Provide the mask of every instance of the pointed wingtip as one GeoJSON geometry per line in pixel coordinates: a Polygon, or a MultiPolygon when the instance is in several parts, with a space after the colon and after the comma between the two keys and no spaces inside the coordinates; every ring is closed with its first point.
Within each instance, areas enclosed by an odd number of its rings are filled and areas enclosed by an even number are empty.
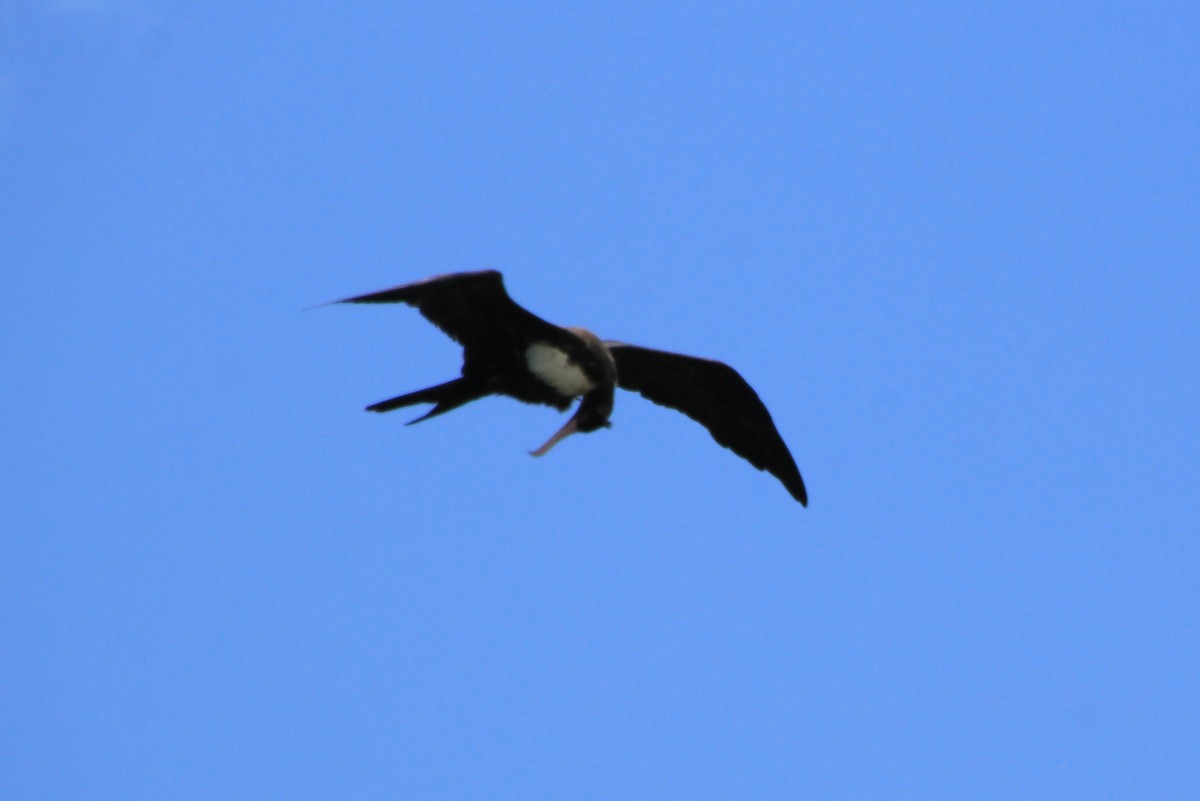
{"type": "Polygon", "coordinates": [[[795,500],[799,502],[803,507],[807,508],[808,504],[808,496],[805,484],[801,478],[797,475],[794,481],[782,481],[785,487],[795,500]]]}
{"type": "MultiPolygon", "coordinates": [[[[365,299],[371,297],[371,295],[354,296],[341,298],[319,303],[304,307],[300,310],[305,312],[336,305],[371,302],[365,299]]],[[[371,293],[375,295],[381,293],[371,293]]]]}

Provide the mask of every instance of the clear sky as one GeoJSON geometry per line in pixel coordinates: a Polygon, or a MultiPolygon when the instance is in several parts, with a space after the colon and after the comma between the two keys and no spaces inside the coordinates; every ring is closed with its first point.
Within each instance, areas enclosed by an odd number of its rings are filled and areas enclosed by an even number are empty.
{"type": "Polygon", "coordinates": [[[1187,2],[781,3],[180,3],[163,0],[7,0],[0,8],[0,521],[0,794],[9,799],[1191,799],[1200,795],[1200,8],[1187,2]],[[498,397],[409,428],[419,409],[370,416],[363,405],[457,376],[459,349],[409,307],[308,307],[439,273],[500,268],[515,299],[546,319],[630,342],[728,361],[757,388],[800,464],[812,496],[809,510],[682,416],[619,392],[612,429],[569,439],[542,460],[528,456],[565,418],[498,397]]]}

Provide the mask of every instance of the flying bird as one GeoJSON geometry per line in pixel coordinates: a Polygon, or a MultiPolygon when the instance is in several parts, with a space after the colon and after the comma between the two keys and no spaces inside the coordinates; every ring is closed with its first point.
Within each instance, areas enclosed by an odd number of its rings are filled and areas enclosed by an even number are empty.
{"type": "Polygon", "coordinates": [[[565,425],[531,455],[542,456],[567,436],[609,427],[616,387],[637,392],[654,403],[678,410],[707,428],[716,442],[736,453],[755,467],[773,474],[796,500],[807,506],[807,492],[799,470],[760,398],[735,369],[721,362],[604,340],[584,328],[555,326],[528,311],[510,299],[499,271],[489,270],[444,275],[342,300],[335,303],[404,303],[412,306],[464,348],[461,376],[445,383],[385,400],[366,407],[369,412],[384,412],[421,403],[433,403],[433,408],[408,424],[431,418],[488,395],[505,395],[527,403],[548,405],[565,412],[577,397],[582,399],[576,412],[565,425]]]}

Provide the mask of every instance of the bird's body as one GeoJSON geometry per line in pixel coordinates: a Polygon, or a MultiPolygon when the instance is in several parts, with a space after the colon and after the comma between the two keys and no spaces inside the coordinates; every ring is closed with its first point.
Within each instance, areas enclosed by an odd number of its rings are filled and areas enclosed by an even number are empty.
{"type": "Polygon", "coordinates": [[[583,328],[564,328],[550,324],[514,303],[505,290],[500,272],[491,270],[445,275],[339,301],[346,303],[405,303],[415,308],[465,348],[461,376],[447,383],[392,398],[366,407],[370,411],[382,412],[420,403],[434,403],[433,408],[412,423],[438,415],[484,396],[497,394],[566,411],[576,398],[583,398],[573,418],[532,455],[541,456],[569,434],[608,427],[616,386],[635,391],[655,402],[681,411],[704,425],[718,443],[733,450],[756,467],[773,473],[797,500],[807,505],[807,494],[799,471],[760,398],[735,370],[720,362],[606,341],[583,328]]]}
{"type": "Polygon", "coordinates": [[[581,396],[596,388],[599,382],[571,358],[571,354],[546,342],[535,342],[527,348],[525,355],[526,366],[536,378],[564,397],[572,398],[581,396]]]}

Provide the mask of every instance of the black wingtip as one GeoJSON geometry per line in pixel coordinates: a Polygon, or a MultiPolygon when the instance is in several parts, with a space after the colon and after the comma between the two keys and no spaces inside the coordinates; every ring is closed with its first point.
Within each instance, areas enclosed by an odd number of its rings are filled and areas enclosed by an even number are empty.
{"type": "Polygon", "coordinates": [[[794,487],[787,487],[793,496],[803,507],[807,508],[808,504],[808,497],[806,487],[801,478],[794,487]]]}

